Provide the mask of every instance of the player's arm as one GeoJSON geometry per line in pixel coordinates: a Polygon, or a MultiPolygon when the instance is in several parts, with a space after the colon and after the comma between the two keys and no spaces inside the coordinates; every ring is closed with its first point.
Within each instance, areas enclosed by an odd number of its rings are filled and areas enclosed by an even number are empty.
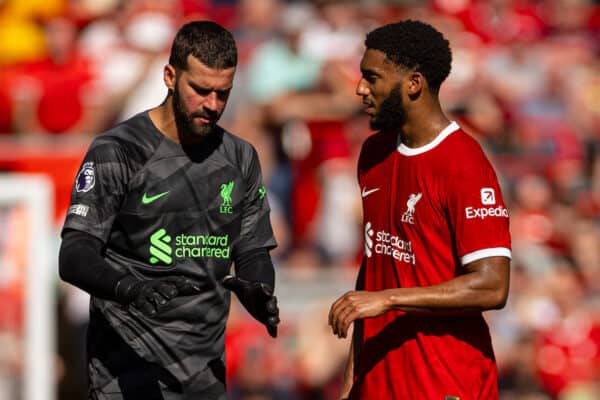
{"type": "Polygon", "coordinates": [[[274,295],[275,275],[274,267],[267,248],[258,248],[243,253],[234,257],[236,276],[228,275],[223,280],[223,285],[228,289],[234,292],[242,304],[254,318],[265,325],[269,334],[273,337],[277,337],[277,326],[279,322],[279,310],[277,304],[277,300],[274,295]]]}
{"type": "Polygon", "coordinates": [[[277,300],[274,295],[275,281],[275,272],[269,251],[277,245],[274,238],[269,216],[269,207],[265,189],[263,185],[260,164],[256,150],[251,146],[244,146],[240,149],[243,153],[241,169],[246,186],[242,212],[240,237],[233,250],[233,259],[235,266],[236,276],[229,275],[223,279],[223,286],[234,292],[247,311],[257,320],[265,325],[269,334],[273,337],[277,337],[277,326],[280,321],[277,300]]]}
{"type": "Polygon", "coordinates": [[[130,274],[115,270],[102,256],[103,244],[101,240],[85,232],[69,229],[63,233],[63,239],[59,253],[59,272],[61,279],[80,288],[93,296],[127,305],[131,304],[148,316],[155,315],[159,310],[160,306],[164,305],[171,299],[180,295],[189,295],[198,293],[200,289],[196,283],[187,278],[179,276],[148,280],[141,280],[130,274]]]}
{"type": "Polygon", "coordinates": [[[354,338],[352,338],[351,344],[348,357],[345,368],[341,387],[339,397],[338,395],[339,400],[346,400],[349,396],[352,389],[353,384],[354,368],[354,338]]]}
{"type": "Polygon", "coordinates": [[[405,288],[401,290],[393,289],[388,293],[390,305],[390,309],[402,310],[408,312],[448,314],[479,312],[492,309],[499,309],[504,307],[508,296],[509,282],[509,258],[497,256],[484,258],[465,265],[467,273],[446,282],[428,287],[405,288]]]}
{"type": "Polygon", "coordinates": [[[500,256],[480,259],[465,265],[467,273],[445,282],[433,286],[405,288],[397,288],[374,292],[364,291],[352,291],[345,294],[332,305],[329,316],[329,322],[334,333],[340,337],[346,337],[347,331],[351,323],[358,319],[376,317],[390,310],[400,310],[409,313],[436,314],[441,315],[462,314],[502,308],[505,304],[508,295],[509,281],[509,258],[500,256]]]}

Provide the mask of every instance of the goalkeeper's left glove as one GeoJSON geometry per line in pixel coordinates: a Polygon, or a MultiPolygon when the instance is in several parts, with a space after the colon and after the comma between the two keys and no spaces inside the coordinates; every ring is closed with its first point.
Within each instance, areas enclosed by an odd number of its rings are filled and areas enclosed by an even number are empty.
{"type": "Polygon", "coordinates": [[[277,337],[277,326],[280,322],[279,315],[279,311],[276,298],[273,294],[273,290],[271,286],[265,283],[254,281],[248,281],[228,274],[222,281],[224,287],[234,292],[242,304],[251,315],[257,320],[265,325],[270,336],[274,338],[277,337]]]}

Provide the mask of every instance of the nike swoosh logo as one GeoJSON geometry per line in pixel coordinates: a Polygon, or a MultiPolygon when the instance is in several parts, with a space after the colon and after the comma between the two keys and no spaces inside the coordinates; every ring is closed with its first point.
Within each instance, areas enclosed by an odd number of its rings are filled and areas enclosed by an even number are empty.
{"type": "Polygon", "coordinates": [[[381,189],[379,188],[375,188],[367,191],[364,187],[361,194],[363,198],[364,198],[373,193],[381,189]]]}
{"type": "Polygon", "coordinates": [[[166,191],[149,197],[148,198],[147,193],[144,193],[142,200],[142,203],[146,205],[151,203],[162,197],[167,195],[169,192],[170,191],[166,191]]]}

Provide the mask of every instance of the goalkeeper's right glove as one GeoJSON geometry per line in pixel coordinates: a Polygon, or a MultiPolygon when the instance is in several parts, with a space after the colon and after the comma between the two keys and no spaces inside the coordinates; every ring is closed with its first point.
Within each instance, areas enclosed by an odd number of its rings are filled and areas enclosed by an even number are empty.
{"type": "Polygon", "coordinates": [[[200,285],[192,279],[181,276],[176,276],[145,280],[140,280],[130,275],[119,280],[115,288],[115,297],[118,302],[124,305],[132,305],[137,309],[147,316],[154,316],[159,312],[159,308],[165,305],[174,298],[180,296],[193,295],[201,292],[200,285]]]}

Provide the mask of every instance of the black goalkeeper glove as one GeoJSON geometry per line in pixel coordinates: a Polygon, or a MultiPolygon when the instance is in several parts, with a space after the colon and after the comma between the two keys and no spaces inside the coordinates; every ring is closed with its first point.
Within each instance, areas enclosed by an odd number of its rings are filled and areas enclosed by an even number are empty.
{"type": "Polygon", "coordinates": [[[276,298],[273,294],[273,290],[270,285],[260,282],[244,280],[228,274],[222,281],[224,287],[234,292],[247,311],[257,320],[265,325],[270,336],[274,338],[277,337],[277,326],[280,322],[279,315],[279,311],[276,298]]]}
{"type": "Polygon", "coordinates": [[[153,316],[157,314],[160,307],[166,304],[175,297],[196,294],[201,291],[199,284],[191,279],[181,276],[167,277],[148,280],[140,280],[132,276],[126,276],[119,281],[115,288],[115,297],[118,302],[124,305],[132,305],[137,309],[147,316],[153,316]]]}

